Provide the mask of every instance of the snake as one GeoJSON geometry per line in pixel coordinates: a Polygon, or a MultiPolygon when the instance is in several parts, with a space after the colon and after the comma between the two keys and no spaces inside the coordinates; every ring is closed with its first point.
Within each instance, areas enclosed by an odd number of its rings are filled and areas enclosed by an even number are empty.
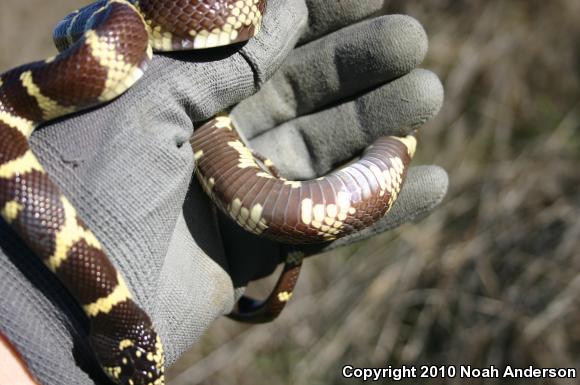
{"type": "MultiPolygon", "coordinates": [[[[53,37],[59,53],[53,57],[16,67],[0,75],[0,213],[3,219],[63,284],[82,308],[90,323],[89,341],[100,367],[114,383],[125,385],[161,385],[165,383],[165,361],[162,341],[148,314],[135,300],[123,276],[109,257],[105,247],[81,217],[78,211],[48,174],[31,149],[29,139],[37,128],[48,121],[101,105],[121,95],[142,77],[154,52],[205,49],[246,42],[259,32],[266,9],[266,0],[100,0],[71,13],[56,26],[53,37]]],[[[272,162],[252,152],[242,138],[232,118],[226,113],[215,116],[195,129],[190,142],[196,163],[195,175],[217,208],[248,232],[290,245],[329,242],[368,227],[386,214],[398,197],[417,144],[415,135],[380,137],[355,161],[321,178],[307,181],[290,181],[280,176],[272,162]]],[[[274,319],[291,297],[304,256],[303,252],[288,248],[284,269],[271,295],[264,302],[242,297],[230,317],[248,322],[264,322],[274,319]]]]}

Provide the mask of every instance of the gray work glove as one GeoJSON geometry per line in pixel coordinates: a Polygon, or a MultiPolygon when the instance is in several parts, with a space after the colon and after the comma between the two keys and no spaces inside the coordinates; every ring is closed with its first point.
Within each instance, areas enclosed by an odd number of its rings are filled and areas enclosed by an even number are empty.
{"type": "MultiPolygon", "coordinates": [[[[436,114],[442,102],[442,88],[434,74],[412,69],[422,61],[427,45],[425,34],[417,22],[404,16],[387,16],[347,27],[378,11],[381,3],[373,0],[292,0],[271,0],[261,34],[239,50],[233,47],[202,52],[156,55],[144,78],[117,100],[105,106],[46,126],[32,135],[33,149],[57,183],[71,200],[128,281],[138,303],[149,312],[163,340],[169,365],[194,343],[215,318],[230,311],[240,292],[235,290],[251,279],[269,272],[259,261],[276,261],[276,245],[250,236],[216,217],[211,205],[195,183],[190,184],[194,167],[193,153],[188,143],[193,125],[250,96],[263,86],[263,91],[234,109],[235,118],[255,149],[277,161],[284,175],[308,177],[322,173],[361,150],[381,133],[404,133],[436,114]],[[292,52],[281,70],[266,84],[298,41],[301,47],[292,52]],[[262,250],[250,260],[246,250],[262,250]]],[[[0,328],[25,358],[33,373],[44,384],[89,384],[106,381],[93,360],[87,341],[88,323],[70,295],[18,239],[5,223],[0,221],[0,328]]],[[[397,225],[429,211],[441,201],[447,187],[446,174],[437,167],[412,169],[398,203],[386,220],[351,241],[397,225]]]]}

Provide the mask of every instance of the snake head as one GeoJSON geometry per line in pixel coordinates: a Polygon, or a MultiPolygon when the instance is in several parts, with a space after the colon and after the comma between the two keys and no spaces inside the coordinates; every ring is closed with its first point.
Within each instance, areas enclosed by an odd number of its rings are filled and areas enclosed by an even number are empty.
{"type": "Polygon", "coordinates": [[[160,342],[157,342],[158,347],[154,351],[150,350],[146,350],[141,347],[134,345],[128,347],[122,350],[120,355],[121,359],[120,365],[118,370],[120,374],[115,380],[124,385],[165,385],[164,377],[163,354],[158,350],[161,346],[160,342]]]}
{"type": "Polygon", "coordinates": [[[127,339],[122,341],[119,345],[123,347],[115,358],[114,362],[109,361],[107,365],[101,365],[105,372],[114,383],[121,385],[165,385],[164,372],[164,357],[162,351],[159,350],[161,346],[159,341],[154,345],[158,346],[157,350],[146,349],[127,339]]]}
{"type": "Polygon", "coordinates": [[[124,304],[118,307],[106,317],[100,317],[92,320],[90,340],[100,365],[113,382],[120,385],[164,385],[165,381],[164,374],[164,356],[162,343],[160,338],[153,328],[150,319],[142,310],[135,308],[131,302],[124,311],[118,311],[126,305],[124,304]]]}
{"type": "Polygon", "coordinates": [[[127,339],[123,340],[119,343],[119,350],[113,365],[103,365],[103,368],[108,376],[116,383],[120,385],[165,385],[164,372],[164,357],[160,340],[156,336],[154,344],[146,344],[150,346],[144,346],[137,341],[127,339]]]}
{"type": "Polygon", "coordinates": [[[164,358],[160,339],[157,336],[154,348],[144,348],[128,340],[121,341],[120,346],[124,343],[124,347],[120,352],[119,357],[120,359],[119,366],[113,367],[112,373],[106,368],[108,376],[122,385],[165,385],[164,366],[164,358]]]}

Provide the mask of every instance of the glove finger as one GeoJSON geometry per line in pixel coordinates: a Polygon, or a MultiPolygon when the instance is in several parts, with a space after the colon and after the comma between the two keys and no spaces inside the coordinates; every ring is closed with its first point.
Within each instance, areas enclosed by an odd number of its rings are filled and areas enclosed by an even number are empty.
{"type": "Polygon", "coordinates": [[[237,46],[228,46],[215,49],[196,51],[183,51],[156,55],[142,82],[130,91],[137,91],[142,87],[150,98],[159,102],[158,108],[148,108],[147,112],[155,114],[167,110],[166,101],[175,101],[178,107],[182,107],[194,121],[204,120],[250,96],[277,71],[285,58],[294,47],[299,36],[301,27],[307,22],[307,10],[302,0],[270,0],[262,25],[261,32],[247,42],[241,49],[237,46]]]}
{"type": "Polygon", "coordinates": [[[306,27],[308,16],[308,11],[303,0],[269,0],[261,31],[257,36],[249,41],[241,51],[242,55],[252,67],[255,78],[255,86],[259,87],[265,82],[277,71],[281,64],[288,54],[296,45],[302,31],[306,27]]]}
{"type": "Polygon", "coordinates": [[[338,165],[351,159],[381,135],[405,135],[431,118],[440,110],[443,100],[443,88],[437,76],[427,70],[415,70],[407,75],[372,91],[356,99],[317,113],[299,118],[283,124],[255,138],[249,143],[255,151],[271,159],[285,177],[299,180],[310,179],[326,174],[338,165]]]}
{"type": "Polygon", "coordinates": [[[333,103],[353,96],[408,73],[422,62],[427,51],[428,39],[422,26],[414,19],[407,16],[395,15],[372,19],[343,29],[295,50],[282,67],[263,87],[257,94],[243,101],[231,112],[236,122],[242,129],[247,138],[251,139],[273,127],[291,119],[313,112],[333,103]]]}
{"type": "Polygon", "coordinates": [[[372,237],[380,233],[393,229],[413,220],[418,220],[427,215],[441,203],[447,192],[449,181],[446,171],[440,167],[431,165],[414,167],[409,169],[407,179],[398,198],[391,209],[385,217],[370,227],[327,244],[307,246],[303,247],[307,256],[327,251],[372,237]]]}
{"type": "Polygon", "coordinates": [[[379,12],[383,7],[383,2],[374,0],[344,0],[340,1],[332,0],[306,0],[306,4],[308,8],[308,23],[300,39],[300,45],[316,39],[326,34],[337,30],[345,26],[353,24],[370,16],[379,12]]]}

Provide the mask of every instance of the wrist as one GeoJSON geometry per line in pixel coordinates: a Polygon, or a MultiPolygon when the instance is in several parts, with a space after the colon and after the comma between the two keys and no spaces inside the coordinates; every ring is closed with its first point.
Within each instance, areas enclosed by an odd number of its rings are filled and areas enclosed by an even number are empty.
{"type": "Polygon", "coordinates": [[[6,337],[0,332],[0,385],[39,385],[29,371],[27,366],[22,357],[6,337]]]}

